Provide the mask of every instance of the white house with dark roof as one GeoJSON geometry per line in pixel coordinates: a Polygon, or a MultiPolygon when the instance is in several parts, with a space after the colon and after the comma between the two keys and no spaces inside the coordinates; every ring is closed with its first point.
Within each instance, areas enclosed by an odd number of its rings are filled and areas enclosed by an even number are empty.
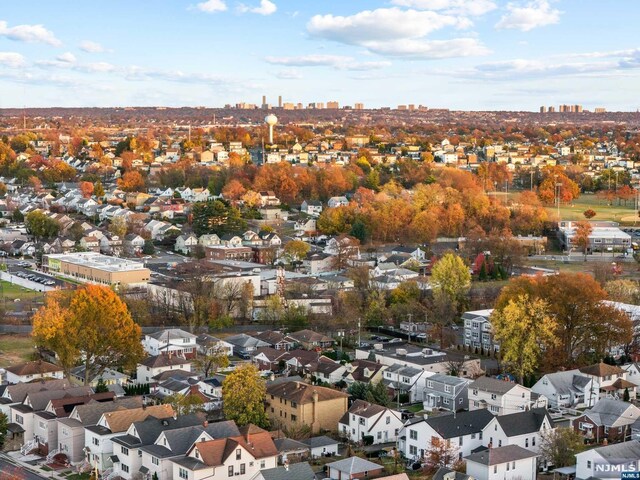
{"type": "Polygon", "coordinates": [[[586,480],[592,478],[620,478],[621,471],[640,471],[640,441],[634,440],[626,442],[598,447],[576,454],[576,467],[575,478],[578,480],[586,480]]]}
{"type": "Polygon", "coordinates": [[[11,384],[22,383],[27,383],[39,379],[49,378],[62,379],[63,377],[63,369],[58,366],[45,361],[40,360],[38,361],[32,361],[11,366],[6,368],[6,381],[11,384]]]}
{"type": "Polygon", "coordinates": [[[160,355],[148,357],[137,365],[136,376],[136,383],[143,384],[154,382],[154,378],[166,372],[175,372],[180,371],[189,373],[191,370],[191,362],[183,357],[162,354],[160,355]]]}
{"type": "Polygon", "coordinates": [[[494,417],[488,410],[483,410],[470,411],[427,418],[418,418],[410,419],[399,432],[398,448],[408,460],[419,461],[425,459],[429,453],[428,448],[433,439],[449,442],[453,449],[457,450],[460,459],[479,447],[484,446],[483,440],[484,430],[494,417]]]}
{"type": "Polygon", "coordinates": [[[546,407],[547,401],[545,397],[532,392],[531,390],[519,384],[491,377],[480,377],[468,385],[469,409],[473,410],[487,408],[493,415],[504,415],[538,407],[546,407]]]}
{"type": "Polygon", "coordinates": [[[473,453],[465,457],[466,465],[466,473],[477,480],[535,480],[537,477],[537,454],[531,451],[515,445],[511,445],[502,447],[489,449],[473,453]]]}
{"type": "Polygon", "coordinates": [[[400,413],[392,409],[358,399],[354,401],[349,409],[340,420],[338,424],[338,432],[353,442],[357,442],[361,441],[368,436],[372,437],[374,444],[393,442],[397,440],[399,430],[403,427],[403,422],[400,413]]]}
{"type": "Polygon", "coordinates": [[[484,429],[484,445],[488,447],[500,447],[508,445],[517,445],[537,453],[539,453],[543,433],[556,427],[546,408],[536,408],[526,411],[517,413],[495,416],[484,429]]]}

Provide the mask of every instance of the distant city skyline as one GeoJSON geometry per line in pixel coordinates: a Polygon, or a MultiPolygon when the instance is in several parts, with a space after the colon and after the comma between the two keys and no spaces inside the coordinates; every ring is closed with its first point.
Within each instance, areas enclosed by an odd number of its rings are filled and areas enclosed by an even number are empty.
{"type": "Polygon", "coordinates": [[[6,3],[0,16],[0,108],[32,107],[193,106],[220,107],[244,102],[261,106],[263,94],[271,105],[339,102],[339,106],[361,104],[367,109],[411,104],[459,110],[540,110],[540,106],[583,105],[585,110],[635,111],[639,108],[640,52],[633,18],[638,18],[640,5],[625,2],[624,9],[593,0],[262,0],[204,0],[77,2],[66,0],[29,0],[6,3]],[[609,25],[615,25],[615,34],[606,33],[609,25]]]}

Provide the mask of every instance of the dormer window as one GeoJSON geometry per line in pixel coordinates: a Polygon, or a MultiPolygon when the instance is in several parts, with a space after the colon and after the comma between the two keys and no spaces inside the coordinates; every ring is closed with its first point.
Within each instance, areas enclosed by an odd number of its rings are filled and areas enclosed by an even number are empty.
{"type": "Polygon", "coordinates": [[[237,449],[236,450],[236,460],[240,460],[241,458],[241,449],[239,448],[237,449]]]}

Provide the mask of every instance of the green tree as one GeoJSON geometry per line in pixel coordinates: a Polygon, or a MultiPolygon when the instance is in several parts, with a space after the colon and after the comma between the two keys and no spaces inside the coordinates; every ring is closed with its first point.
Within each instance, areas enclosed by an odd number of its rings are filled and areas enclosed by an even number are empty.
{"type": "Polygon", "coordinates": [[[617,280],[612,280],[605,283],[604,288],[608,295],[608,298],[613,301],[631,304],[637,304],[640,296],[640,291],[636,282],[629,279],[615,279],[617,280]]]}
{"type": "Polygon", "coordinates": [[[226,419],[235,421],[240,427],[249,424],[253,424],[263,428],[267,428],[269,424],[265,411],[264,403],[266,395],[266,386],[264,380],[261,378],[257,367],[251,364],[241,364],[230,374],[225,379],[222,385],[223,407],[224,414],[226,419]]]}
{"type": "Polygon", "coordinates": [[[0,413],[0,449],[4,444],[4,442],[8,426],[8,419],[7,415],[1,412],[0,413]]]}
{"type": "Polygon", "coordinates": [[[518,376],[520,383],[524,383],[524,378],[537,370],[542,352],[542,348],[548,348],[556,343],[556,336],[557,322],[548,314],[548,305],[543,299],[532,299],[525,294],[511,300],[505,307],[494,310],[491,319],[491,323],[496,341],[500,342],[502,362],[506,365],[507,369],[518,376]]]}
{"type": "Polygon", "coordinates": [[[103,197],[104,197],[105,193],[104,188],[101,182],[99,180],[95,182],[94,187],[94,195],[99,199],[103,197]]]}
{"type": "Polygon", "coordinates": [[[458,309],[461,306],[471,286],[471,275],[468,267],[460,257],[452,253],[447,253],[439,260],[435,264],[432,269],[431,276],[431,280],[434,296],[444,298],[458,309]]]}
{"type": "Polygon", "coordinates": [[[220,200],[210,200],[206,202],[196,202],[193,206],[192,210],[193,222],[193,230],[199,236],[203,234],[214,233],[220,236],[229,233],[239,233],[246,229],[246,223],[241,217],[240,211],[235,207],[231,206],[220,200]]]}
{"type": "Polygon", "coordinates": [[[150,239],[146,239],[143,248],[142,253],[146,255],[151,255],[155,253],[155,248],[152,240],[150,239]]]}
{"type": "Polygon", "coordinates": [[[57,236],[60,227],[57,221],[47,216],[41,211],[36,210],[28,213],[25,219],[25,224],[27,231],[37,239],[50,238],[57,236]]]}
{"type": "Polygon", "coordinates": [[[109,232],[113,235],[117,235],[121,239],[126,235],[127,231],[127,225],[126,221],[123,217],[119,216],[117,217],[113,217],[110,223],[108,228],[109,232]]]}
{"type": "Polygon", "coordinates": [[[103,379],[104,378],[100,378],[94,390],[95,390],[95,393],[103,393],[108,392],[108,388],[103,379]]]}
{"type": "Polygon", "coordinates": [[[557,468],[574,465],[575,463],[575,455],[585,449],[583,436],[570,427],[560,427],[560,428],[544,430],[541,435],[540,453],[543,459],[552,464],[557,468]]]}
{"type": "Polygon", "coordinates": [[[21,211],[17,208],[16,207],[12,213],[12,220],[17,223],[24,221],[24,216],[21,211]]]}

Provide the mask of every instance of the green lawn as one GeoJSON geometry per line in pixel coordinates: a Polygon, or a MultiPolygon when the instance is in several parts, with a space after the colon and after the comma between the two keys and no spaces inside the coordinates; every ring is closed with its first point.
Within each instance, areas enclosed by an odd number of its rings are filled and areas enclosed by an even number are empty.
{"type": "Polygon", "coordinates": [[[40,298],[43,296],[42,292],[37,292],[6,281],[0,281],[2,297],[9,301],[13,301],[17,298],[23,300],[27,299],[40,298]]]}
{"type": "Polygon", "coordinates": [[[32,338],[28,335],[0,335],[0,368],[2,368],[30,360],[35,351],[32,338]]]}

